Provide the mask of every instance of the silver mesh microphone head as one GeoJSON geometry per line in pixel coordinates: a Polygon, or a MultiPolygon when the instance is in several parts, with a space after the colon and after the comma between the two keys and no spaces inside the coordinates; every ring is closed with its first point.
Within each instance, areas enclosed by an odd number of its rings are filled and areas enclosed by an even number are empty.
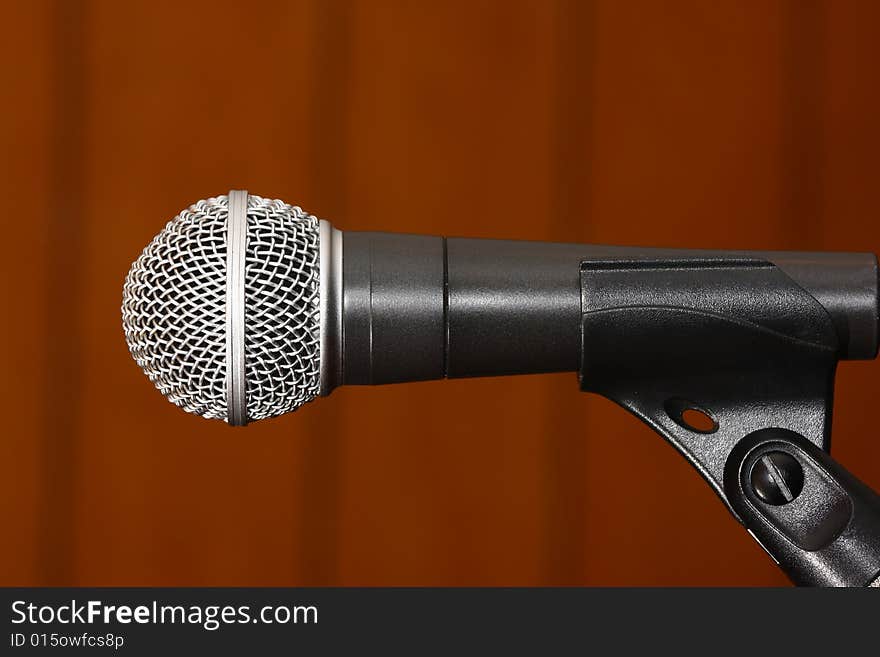
{"type": "Polygon", "coordinates": [[[171,402],[191,413],[239,424],[291,412],[321,393],[321,319],[320,296],[321,222],[317,218],[279,200],[268,200],[239,191],[200,201],[172,219],[133,264],[124,283],[122,310],[123,326],[130,353],[152,382],[171,402]]]}

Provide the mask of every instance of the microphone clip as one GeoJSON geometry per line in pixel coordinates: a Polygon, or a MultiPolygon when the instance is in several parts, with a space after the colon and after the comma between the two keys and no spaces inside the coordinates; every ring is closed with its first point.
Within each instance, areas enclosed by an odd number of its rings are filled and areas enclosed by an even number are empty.
{"type": "Polygon", "coordinates": [[[636,415],[667,440],[697,469],[735,516],[796,584],[862,586],[880,582],[880,496],[845,471],[829,454],[834,375],[841,352],[841,337],[830,315],[818,301],[770,261],[745,257],[709,257],[653,260],[588,260],[581,263],[582,333],[579,377],[582,390],[603,395],[636,415]]]}

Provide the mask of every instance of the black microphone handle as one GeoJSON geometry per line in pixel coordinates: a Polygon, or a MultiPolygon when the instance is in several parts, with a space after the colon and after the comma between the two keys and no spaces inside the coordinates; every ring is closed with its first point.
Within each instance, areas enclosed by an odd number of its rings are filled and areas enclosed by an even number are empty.
{"type": "Polygon", "coordinates": [[[343,384],[379,384],[444,378],[579,371],[582,306],[580,267],[585,261],[652,260],[734,257],[770,261],[820,302],[834,322],[841,343],[841,359],[870,359],[876,357],[878,344],[878,270],[876,257],[871,253],[726,251],[667,249],[457,238],[374,232],[344,232],[342,264],[342,340],[341,367],[343,384]]]}

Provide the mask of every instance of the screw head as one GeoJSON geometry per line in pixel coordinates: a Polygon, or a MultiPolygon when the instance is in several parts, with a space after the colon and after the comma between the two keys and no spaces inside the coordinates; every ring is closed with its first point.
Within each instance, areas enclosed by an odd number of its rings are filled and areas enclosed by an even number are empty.
{"type": "Polygon", "coordinates": [[[773,451],[764,454],[753,464],[750,474],[751,487],[758,498],[768,504],[776,506],[784,505],[796,499],[803,489],[804,477],[803,469],[799,461],[790,454],[780,451],[773,451]]]}

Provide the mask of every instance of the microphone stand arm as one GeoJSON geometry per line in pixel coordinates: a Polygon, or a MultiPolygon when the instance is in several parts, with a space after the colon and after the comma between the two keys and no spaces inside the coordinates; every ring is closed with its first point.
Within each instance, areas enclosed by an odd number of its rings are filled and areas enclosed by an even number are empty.
{"type": "Polygon", "coordinates": [[[880,496],[845,470],[829,454],[834,373],[842,350],[837,330],[825,307],[772,263],[753,257],[720,257],[701,258],[590,260],[581,262],[582,324],[580,379],[582,390],[603,395],[629,410],[670,442],[699,471],[735,517],[796,584],[818,586],[880,586],[880,496]]]}

